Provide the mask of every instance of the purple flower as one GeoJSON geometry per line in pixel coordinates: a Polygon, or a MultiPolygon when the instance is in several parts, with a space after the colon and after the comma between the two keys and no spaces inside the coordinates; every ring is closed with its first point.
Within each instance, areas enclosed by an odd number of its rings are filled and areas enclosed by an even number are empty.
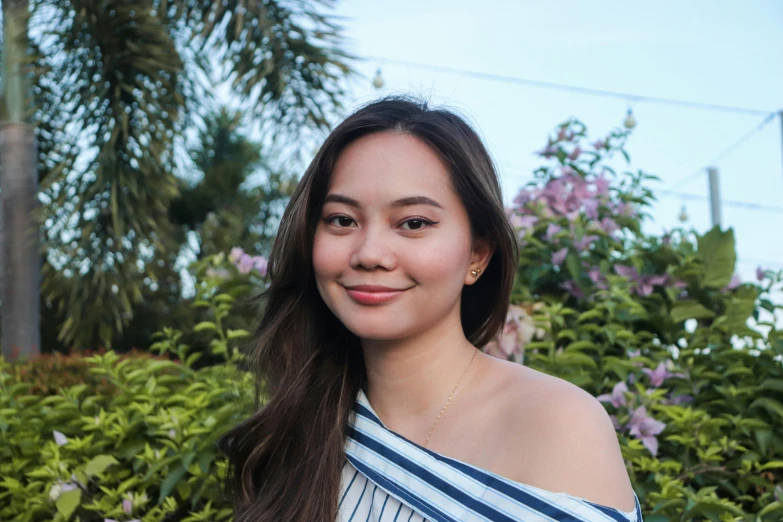
{"type": "Polygon", "coordinates": [[[693,401],[693,397],[688,395],[674,395],[666,401],[666,404],[673,405],[678,405],[690,403],[693,401]]]}
{"type": "Polygon", "coordinates": [[[232,263],[235,263],[240,260],[243,255],[244,255],[244,251],[239,247],[235,247],[231,249],[228,260],[232,263]]]}
{"type": "Polygon", "coordinates": [[[627,278],[634,279],[638,276],[637,270],[633,267],[628,266],[624,265],[615,265],[614,268],[615,272],[619,275],[627,278]]]}
{"type": "Polygon", "coordinates": [[[577,284],[572,280],[568,280],[562,283],[561,283],[560,287],[567,291],[574,297],[578,299],[584,298],[584,294],[577,284]]]}
{"type": "Polygon", "coordinates": [[[763,281],[765,278],[765,273],[764,269],[760,266],[758,266],[756,270],[756,277],[759,282],[763,281]]]}
{"type": "Polygon", "coordinates": [[[556,147],[553,143],[549,143],[545,148],[537,152],[537,154],[547,159],[552,157],[556,155],[560,147],[556,147]]]}
{"type": "Polygon", "coordinates": [[[599,210],[600,202],[596,199],[585,199],[582,203],[584,210],[586,216],[591,220],[598,220],[599,216],[599,210]]]}
{"type": "Polygon", "coordinates": [[[54,438],[57,445],[60,446],[67,444],[68,440],[66,436],[60,432],[55,430],[53,433],[54,438]]]}
{"type": "Polygon", "coordinates": [[[268,261],[262,256],[257,256],[254,260],[254,267],[257,271],[263,275],[267,274],[268,261]]]}
{"type": "Polygon", "coordinates": [[[574,161],[580,156],[581,152],[582,152],[580,147],[578,146],[574,148],[574,150],[567,156],[570,160],[574,161]]]}
{"type": "Polygon", "coordinates": [[[598,396],[596,399],[602,402],[610,402],[616,409],[627,405],[627,400],[624,393],[630,392],[625,381],[621,381],[616,383],[612,390],[611,394],[603,394],[598,396]]]}
{"type": "Polygon", "coordinates": [[[656,388],[660,387],[666,379],[674,375],[668,371],[664,362],[662,362],[653,370],[646,368],[642,370],[650,379],[652,385],[656,388]]]}
{"type": "Polygon", "coordinates": [[[614,209],[617,214],[628,217],[635,217],[636,213],[633,206],[625,202],[621,202],[616,205],[614,209]]]}
{"type": "Polygon", "coordinates": [[[620,424],[616,415],[609,415],[610,419],[616,431],[618,431],[623,428],[621,424],[620,424]]]}
{"type": "Polygon", "coordinates": [[[628,423],[629,433],[633,436],[641,440],[644,446],[655,456],[658,450],[658,442],[656,435],[660,434],[666,426],[666,424],[654,419],[647,414],[646,407],[642,406],[633,411],[631,418],[628,423]]]}
{"type": "Polygon", "coordinates": [[[607,289],[607,285],[605,280],[603,276],[598,268],[593,268],[588,270],[587,274],[590,279],[594,284],[598,288],[603,290],[607,289]]]}
{"type": "Polygon", "coordinates": [[[567,256],[569,248],[565,247],[557,251],[552,254],[551,262],[553,265],[560,266],[565,260],[567,256]]]}
{"type": "Polygon", "coordinates": [[[247,254],[242,254],[237,264],[237,267],[240,273],[244,274],[248,274],[252,270],[254,266],[254,258],[247,254]]]}
{"type": "Polygon", "coordinates": [[[597,150],[599,150],[603,148],[606,148],[606,143],[605,141],[601,139],[597,139],[592,145],[597,150]]]}
{"type": "Polygon", "coordinates": [[[597,177],[594,181],[595,189],[597,194],[600,195],[605,196],[609,194],[610,181],[603,173],[597,177]]]}
{"type": "Polygon", "coordinates": [[[580,251],[587,250],[594,241],[598,239],[598,236],[592,235],[586,235],[574,243],[575,248],[580,251]]]}
{"type": "Polygon", "coordinates": [[[599,223],[599,227],[608,235],[612,234],[620,228],[614,219],[607,217],[603,217],[599,223]]]}
{"type": "Polygon", "coordinates": [[[546,230],[545,234],[546,240],[551,241],[554,236],[562,230],[562,227],[558,226],[558,225],[553,223],[549,223],[546,230]]]}
{"type": "Polygon", "coordinates": [[[739,275],[735,273],[732,278],[728,285],[723,289],[726,290],[733,290],[740,286],[742,283],[741,279],[739,275]]]}
{"type": "Polygon", "coordinates": [[[533,227],[539,220],[538,216],[528,215],[524,215],[514,214],[511,218],[511,224],[517,228],[520,228],[524,230],[527,230],[533,227]]]}
{"type": "Polygon", "coordinates": [[[127,514],[129,514],[132,512],[132,508],[133,508],[131,500],[127,499],[123,499],[122,503],[122,507],[123,511],[127,514]]]}
{"type": "Polygon", "coordinates": [[[654,286],[660,286],[666,284],[669,278],[667,274],[657,275],[640,275],[635,267],[623,265],[615,265],[614,269],[616,273],[631,280],[635,284],[632,288],[633,292],[640,296],[648,296],[652,294],[654,286]]]}

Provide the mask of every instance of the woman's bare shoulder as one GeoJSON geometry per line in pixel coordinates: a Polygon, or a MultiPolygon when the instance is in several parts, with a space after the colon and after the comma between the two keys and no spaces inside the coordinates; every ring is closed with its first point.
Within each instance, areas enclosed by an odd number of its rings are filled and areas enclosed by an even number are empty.
{"type": "Polygon", "coordinates": [[[494,370],[499,377],[496,393],[501,432],[498,438],[498,453],[503,454],[512,479],[551,491],[562,492],[624,511],[634,510],[635,503],[631,486],[611,419],[601,403],[583,389],[565,380],[515,363],[496,361],[494,370]]]}

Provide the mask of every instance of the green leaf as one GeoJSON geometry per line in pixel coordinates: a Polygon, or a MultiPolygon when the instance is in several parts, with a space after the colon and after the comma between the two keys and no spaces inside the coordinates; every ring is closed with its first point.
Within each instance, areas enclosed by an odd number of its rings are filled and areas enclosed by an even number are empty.
{"type": "Polygon", "coordinates": [[[168,475],[164,480],[161,485],[160,491],[159,504],[168,496],[176,485],[186,473],[186,468],[181,465],[179,465],[171,472],[168,475]]]}
{"type": "Polygon", "coordinates": [[[194,332],[199,332],[207,330],[217,331],[217,326],[212,322],[208,321],[204,321],[199,323],[194,327],[194,332]]]}
{"type": "Polygon", "coordinates": [[[84,471],[90,477],[98,475],[104,472],[108,466],[119,463],[112,455],[97,455],[86,465],[84,471]]]}
{"type": "Polygon", "coordinates": [[[80,503],[81,497],[81,489],[77,488],[72,490],[67,491],[60,494],[56,501],[56,507],[58,511],[66,520],[70,520],[70,518],[80,503]]]}
{"type": "Polygon", "coordinates": [[[777,501],[771,503],[763,508],[758,514],[759,519],[764,516],[777,511],[783,511],[783,502],[777,501]]]}
{"type": "Polygon", "coordinates": [[[580,323],[587,321],[595,320],[599,319],[603,319],[603,314],[600,310],[592,309],[580,314],[576,321],[580,323]]]}
{"type": "Polygon", "coordinates": [[[578,352],[587,350],[598,351],[598,346],[594,342],[585,340],[577,341],[571,343],[565,347],[565,352],[578,352]]]}
{"type": "Polygon", "coordinates": [[[698,239],[698,249],[697,254],[704,266],[703,286],[711,288],[722,288],[729,284],[734,274],[736,262],[735,241],[733,229],[722,231],[717,225],[698,239]]]}
{"type": "Polygon", "coordinates": [[[228,340],[231,340],[243,338],[250,336],[250,334],[247,330],[239,329],[236,330],[230,329],[227,332],[227,336],[228,340]]]}
{"type": "Polygon", "coordinates": [[[714,317],[715,313],[696,301],[694,300],[686,300],[678,303],[671,309],[671,318],[674,323],[679,323],[688,319],[705,319],[714,317]]]}
{"type": "Polygon", "coordinates": [[[777,415],[783,421],[783,404],[776,400],[769,398],[763,397],[757,399],[750,405],[750,409],[758,407],[762,408],[766,410],[773,415],[777,415]]]}
{"type": "Polygon", "coordinates": [[[759,467],[760,471],[764,471],[770,469],[778,469],[783,468],[783,461],[771,461],[759,467]]]}
{"type": "Polygon", "coordinates": [[[768,390],[783,393],[783,379],[766,379],[758,386],[757,391],[764,391],[768,390]]]}

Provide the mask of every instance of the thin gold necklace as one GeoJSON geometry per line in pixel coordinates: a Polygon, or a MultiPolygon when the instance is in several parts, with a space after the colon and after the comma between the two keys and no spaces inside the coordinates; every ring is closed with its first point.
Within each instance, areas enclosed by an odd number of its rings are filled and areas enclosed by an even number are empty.
{"type": "Polygon", "coordinates": [[[446,402],[429,431],[428,435],[424,443],[425,448],[437,424],[441,418],[443,414],[447,408],[455,392],[459,386],[462,380],[467,373],[468,369],[470,368],[478,350],[476,348],[468,365],[462,375],[453,389],[446,402]]]}

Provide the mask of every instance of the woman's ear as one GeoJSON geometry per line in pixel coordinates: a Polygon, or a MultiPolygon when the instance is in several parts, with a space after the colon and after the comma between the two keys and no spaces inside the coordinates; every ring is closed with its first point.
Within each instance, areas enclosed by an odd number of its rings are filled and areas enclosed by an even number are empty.
{"type": "Polygon", "coordinates": [[[472,284],[484,273],[495,250],[495,247],[489,239],[479,238],[474,241],[470,266],[466,277],[465,284],[472,284]]]}

